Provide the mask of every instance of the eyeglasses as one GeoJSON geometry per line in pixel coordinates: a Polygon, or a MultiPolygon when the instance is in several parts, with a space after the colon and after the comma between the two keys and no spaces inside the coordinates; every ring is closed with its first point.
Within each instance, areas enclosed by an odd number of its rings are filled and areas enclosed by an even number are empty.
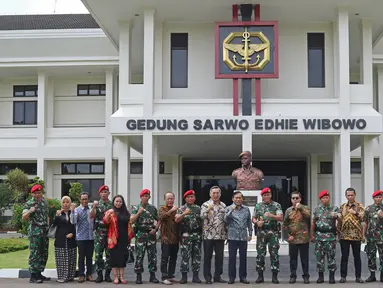
{"type": "Polygon", "coordinates": [[[299,197],[292,197],[293,200],[299,200],[299,197]]]}

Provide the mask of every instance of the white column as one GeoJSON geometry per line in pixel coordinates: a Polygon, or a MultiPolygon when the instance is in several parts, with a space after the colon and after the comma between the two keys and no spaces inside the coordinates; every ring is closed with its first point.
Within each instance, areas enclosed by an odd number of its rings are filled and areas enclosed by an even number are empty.
{"type": "Polygon", "coordinates": [[[144,70],[143,76],[144,80],[144,92],[145,90],[144,99],[144,103],[143,110],[144,117],[152,117],[153,113],[154,87],[154,79],[155,67],[154,63],[155,43],[155,9],[147,9],[144,13],[144,66],[143,70],[144,70]]]}
{"type": "MultiPolygon", "coordinates": [[[[114,84],[114,74],[113,70],[107,70],[106,73],[106,79],[105,84],[106,82],[105,111],[105,126],[107,131],[109,131],[110,125],[109,126],[110,121],[110,117],[113,113],[113,106],[114,84]]],[[[106,140],[105,163],[105,182],[110,188],[110,189],[115,196],[116,194],[113,188],[113,183],[112,179],[113,175],[113,167],[112,163],[113,159],[113,137],[109,132],[106,136],[106,140]]]]}
{"type": "Polygon", "coordinates": [[[37,121],[38,139],[38,143],[40,147],[44,147],[45,146],[47,122],[47,111],[46,107],[48,90],[48,76],[43,72],[39,72],[38,75],[38,93],[37,116],[37,121]]]}
{"type": "Polygon", "coordinates": [[[351,187],[351,171],[350,163],[351,159],[350,144],[350,133],[346,131],[342,131],[339,140],[339,162],[340,166],[339,173],[337,177],[340,181],[340,190],[335,193],[335,199],[334,204],[338,206],[342,203],[344,196],[344,192],[347,188],[351,187]]]}
{"type": "Polygon", "coordinates": [[[163,98],[163,56],[162,58],[163,52],[163,22],[157,21],[156,20],[155,41],[155,74],[154,78],[155,90],[155,96],[154,94],[155,99],[159,99],[163,98]]]}
{"type": "MultiPolygon", "coordinates": [[[[252,132],[251,130],[247,130],[242,132],[242,151],[248,151],[252,152],[252,132]]],[[[239,153],[238,154],[239,156],[239,153]]]]}
{"type": "Polygon", "coordinates": [[[37,160],[37,176],[41,179],[45,181],[46,181],[46,168],[47,164],[45,159],[43,157],[39,157],[37,160]]]}
{"type": "MultiPolygon", "coordinates": [[[[378,68],[378,74],[377,78],[378,86],[378,102],[379,106],[378,109],[380,114],[382,114],[383,112],[383,68],[378,68]]],[[[383,135],[382,133],[379,137],[379,183],[378,185],[381,189],[383,186],[383,135]]]]}
{"type": "Polygon", "coordinates": [[[336,56],[338,59],[338,70],[337,68],[339,83],[339,108],[342,115],[348,115],[350,110],[350,88],[349,84],[350,80],[349,71],[349,21],[348,10],[344,8],[339,8],[337,17],[338,37],[338,49],[336,56]]]}
{"type": "Polygon", "coordinates": [[[340,136],[338,135],[334,135],[333,138],[333,163],[332,168],[333,166],[332,177],[332,189],[331,193],[332,201],[334,204],[336,202],[336,198],[335,195],[340,192],[340,172],[341,168],[340,163],[340,147],[339,149],[340,143],[340,136]]]}
{"type": "Polygon", "coordinates": [[[129,189],[130,183],[130,147],[129,142],[127,138],[121,138],[116,141],[118,141],[117,145],[118,157],[118,180],[117,178],[118,184],[118,194],[123,195],[126,201],[129,202],[130,196],[128,193],[131,190],[129,189]]]}
{"type": "MultiPolygon", "coordinates": [[[[153,135],[150,131],[145,131],[143,134],[143,185],[142,189],[148,189],[153,192],[154,185],[153,181],[154,171],[154,146],[153,135]]],[[[150,200],[151,204],[153,199],[152,197],[150,200]]]]}
{"type": "Polygon", "coordinates": [[[311,183],[309,192],[310,196],[310,203],[308,200],[307,202],[310,206],[312,210],[317,206],[318,202],[318,198],[317,196],[319,192],[318,189],[318,156],[315,154],[310,154],[310,183],[311,183]]]}
{"type": "Polygon", "coordinates": [[[127,98],[128,96],[130,80],[131,50],[131,31],[133,26],[133,22],[129,21],[125,22],[120,22],[119,29],[120,27],[119,46],[119,103],[121,103],[121,98],[127,98]]]}
{"type": "Polygon", "coordinates": [[[175,195],[175,204],[176,202],[178,206],[182,204],[182,196],[180,192],[182,192],[180,189],[180,177],[179,179],[180,171],[180,159],[179,155],[176,155],[172,157],[172,190],[171,190],[175,195]]]}
{"type": "Polygon", "coordinates": [[[360,76],[361,84],[370,85],[371,87],[371,91],[369,91],[369,95],[372,97],[373,70],[372,55],[372,25],[371,20],[367,19],[362,19],[360,23],[361,33],[361,44],[360,67],[360,76]]]}
{"type": "Polygon", "coordinates": [[[161,194],[159,191],[159,159],[158,140],[158,136],[153,136],[153,182],[152,199],[152,203],[157,207],[159,207],[159,195],[161,194]]]}
{"type": "Polygon", "coordinates": [[[362,146],[361,153],[362,159],[361,157],[362,163],[362,191],[364,194],[364,203],[367,203],[370,199],[371,195],[374,190],[374,166],[373,143],[373,136],[364,136],[362,146]]]}

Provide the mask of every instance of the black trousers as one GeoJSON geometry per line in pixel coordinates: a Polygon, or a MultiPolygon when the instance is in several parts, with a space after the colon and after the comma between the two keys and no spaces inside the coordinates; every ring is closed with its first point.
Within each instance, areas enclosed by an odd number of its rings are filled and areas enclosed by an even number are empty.
{"type": "Polygon", "coordinates": [[[297,277],[296,273],[298,264],[298,254],[300,254],[301,263],[302,267],[303,275],[305,277],[309,277],[309,243],[304,243],[300,244],[289,244],[289,248],[290,266],[291,277],[297,277]]]}
{"type": "Polygon", "coordinates": [[[361,245],[361,241],[340,240],[341,252],[341,275],[342,279],[347,277],[348,263],[349,254],[350,250],[350,246],[352,247],[353,257],[354,257],[355,277],[360,279],[361,275],[361,258],[360,253],[361,245]]]}
{"type": "Polygon", "coordinates": [[[239,258],[240,262],[239,269],[239,276],[240,280],[245,280],[247,277],[247,252],[248,242],[246,241],[228,240],[229,258],[229,279],[231,280],[235,280],[236,276],[236,262],[237,250],[239,250],[239,258]]]}
{"type": "Polygon", "coordinates": [[[223,272],[224,247],[224,240],[204,240],[203,242],[204,254],[204,260],[203,271],[205,280],[212,279],[211,268],[211,262],[213,254],[213,250],[215,253],[215,267],[214,280],[218,280],[220,279],[223,272]]]}
{"type": "Polygon", "coordinates": [[[94,249],[94,241],[92,240],[84,240],[80,241],[77,241],[78,247],[78,252],[79,256],[78,260],[79,276],[85,276],[85,268],[84,263],[86,257],[86,274],[87,276],[92,275],[92,265],[93,261],[92,260],[94,249]]]}
{"type": "Polygon", "coordinates": [[[174,278],[174,276],[176,265],[177,257],[179,249],[179,244],[163,244],[162,242],[161,247],[161,252],[162,250],[161,259],[161,267],[160,267],[162,275],[162,280],[174,278]]]}

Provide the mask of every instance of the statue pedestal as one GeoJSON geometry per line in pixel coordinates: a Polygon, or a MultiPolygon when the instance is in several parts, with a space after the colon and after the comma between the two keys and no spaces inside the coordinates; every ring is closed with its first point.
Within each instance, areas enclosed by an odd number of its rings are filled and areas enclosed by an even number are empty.
{"type": "MultiPolygon", "coordinates": [[[[253,212],[256,204],[261,202],[262,200],[261,196],[260,194],[261,190],[239,190],[243,195],[244,198],[243,205],[248,206],[252,215],[253,212]]],[[[256,237],[253,233],[251,242],[249,240],[247,252],[247,257],[256,257],[257,254],[256,249],[256,244],[257,242],[256,237]]],[[[289,255],[289,251],[288,242],[281,240],[280,239],[280,244],[279,255],[289,255]]],[[[224,251],[224,256],[228,258],[228,246],[226,243],[224,251]]],[[[266,257],[269,257],[269,252],[268,254],[267,252],[266,257]]],[[[268,252],[268,248],[267,249],[266,247],[267,251],[268,252]]]]}

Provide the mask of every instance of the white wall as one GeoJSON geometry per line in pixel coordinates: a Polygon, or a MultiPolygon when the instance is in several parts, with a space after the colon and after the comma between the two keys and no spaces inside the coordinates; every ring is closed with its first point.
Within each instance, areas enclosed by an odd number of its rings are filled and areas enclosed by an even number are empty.
{"type": "MultiPolygon", "coordinates": [[[[331,24],[308,24],[298,26],[279,24],[279,79],[268,79],[262,80],[262,98],[310,98],[333,98],[333,36],[331,24]],[[307,35],[311,32],[325,32],[325,48],[326,88],[308,88],[307,71],[307,35]]],[[[163,77],[163,98],[189,99],[194,98],[232,98],[232,80],[215,79],[214,65],[215,61],[214,38],[214,24],[204,24],[164,23],[162,43],[157,40],[157,45],[162,44],[162,63],[163,67],[162,74],[156,74],[156,78],[163,77]],[[188,62],[188,88],[170,88],[170,33],[189,33],[188,62]]],[[[157,33],[161,33],[161,27],[157,27],[157,33]]],[[[155,57],[161,57],[158,51],[155,57]]]]}

